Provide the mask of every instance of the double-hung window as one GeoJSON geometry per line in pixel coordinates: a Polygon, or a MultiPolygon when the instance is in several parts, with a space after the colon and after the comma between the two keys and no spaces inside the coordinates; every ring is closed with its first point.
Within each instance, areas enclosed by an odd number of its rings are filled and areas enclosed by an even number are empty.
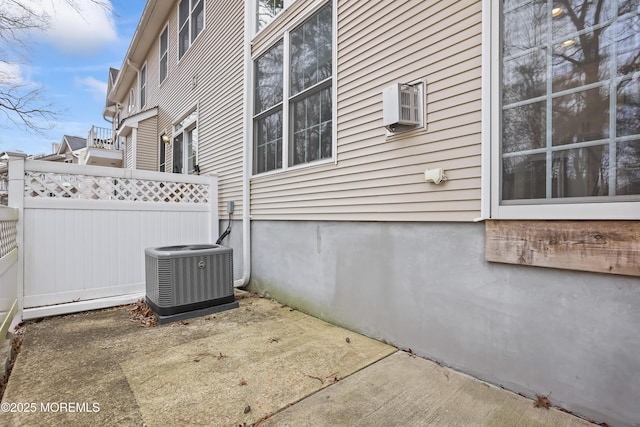
{"type": "Polygon", "coordinates": [[[178,7],[178,58],[180,59],[188,49],[203,29],[205,24],[204,0],[181,0],[178,7]]]}
{"type": "Polygon", "coordinates": [[[193,111],[178,123],[174,125],[173,153],[173,173],[193,174],[198,171],[198,140],[197,121],[198,115],[197,111],[193,111]]]}
{"type": "Polygon", "coordinates": [[[330,1],[296,27],[284,33],[283,38],[254,60],[254,174],[332,158],[333,153],[333,28],[332,5],[330,1]]]}
{"type": "Polygon", "coordinates": [[[254,121],[254,137],[255,141],[254,152],[254,167],[255,173],[259,173],[282,168],[283,99],[283,41],[281,40],[272,47],[255,61],[255,83],[254,110],[255,114],[254,121]]]}
{"type": "Polygon", "coordinates": [[[129,114],[133,114],[135,110],[136,106],[135,99],[135,89],[131,87],[129,95],[128,108],[128,112],[129,114]]]}
{"type": "Polygon", "coordinates": [[[159,172],[165,172],[166,170],[166,150],[167,144],[164,139],[166,136],[166,134],[162,134],[159,141],[159,172]]]}
{"type": "Polygon", "coordinates": [[[494,124],[493,132],[500,144],[492,167],[500,172],[493,191],[494,209],[498,217],[574,218],[599,217],[605,219],[620,219],[638,216],[640,192],[640,2],[636,0],[501,0],[496,11],[500,19],[494,22],[494,29],[499,35],[499,76],[492,81],[498,85],[493,112],[500,118],[494,124]]]}
{"type": "Polygon", "coordinates": [[[168,26],[163,31],[160,36],[159,45],[160,52],[159,53],[159,79],[161,84],[165,80],[168,74],[168,26]]]}
{"type": "Polygon", "coordinates": [[[285,0],[257,0],[256,5],[256,29],[259,31],[267,25],[284,9],[285,5],[285,0]]]}
{"type": "Polygon", "coordinates": [[[145,64],[140,71],[139,77],[140,81],[139,80],[140,102],[140,107],[141,109],[145,107],[146,105],[146,93],[147,73],[147,69],[146,64],[145,64]]]}

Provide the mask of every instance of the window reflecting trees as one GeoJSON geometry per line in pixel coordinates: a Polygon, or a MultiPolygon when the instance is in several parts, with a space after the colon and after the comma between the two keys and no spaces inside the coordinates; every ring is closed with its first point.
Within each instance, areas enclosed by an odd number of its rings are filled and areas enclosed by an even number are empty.
{"type": "Polygon", "coordinates": [[[528,1],[504,0],[503,4],[502,65],[502,200],[507,201],[522,199],[557,199],[571,197],[609,197],[640,194],[640,18],[638,14],[640,1],[589,0],[528,1]]]}

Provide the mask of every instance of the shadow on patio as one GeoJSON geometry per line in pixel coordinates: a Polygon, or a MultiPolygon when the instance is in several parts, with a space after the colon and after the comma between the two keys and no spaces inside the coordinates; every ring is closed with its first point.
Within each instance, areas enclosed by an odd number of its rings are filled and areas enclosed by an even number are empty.
{"type": "Polygon", "coordinates": [[[585,425],[589,424],[560,411],[534,408],[531,401],[396,349],[391,346],[326,323],[268,299],[250,297],[241,299],[238,309],[156,327],[144,327],[130,320],[129,306],[50,318],[27,323],[22,350],[18,356],[3,399],[0,425],[23,426],[47,425],[156,426],[321,425],[585,425]]]}

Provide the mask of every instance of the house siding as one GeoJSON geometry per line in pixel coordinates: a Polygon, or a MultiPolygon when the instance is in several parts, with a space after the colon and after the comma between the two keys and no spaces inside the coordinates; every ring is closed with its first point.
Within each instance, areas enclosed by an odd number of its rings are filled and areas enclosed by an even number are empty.
{"type": "Polygon", "coordinates": [[[242,179],[243,175],[244,101],[244,2],[234,2],[225,6],[228,10],[221,9],[212,11],[215,7],[210,7],[207,12],[209,21],[217,31],[216,35],[207,34],[211,39],[209,43],[216,45],[207,53],[207,58],[211,57],[213,52],[215,66],[210,73],[204,74],[197,83],[208,90],[208,94],[201,97],[199,106],[204,116],[200,123],[199,135],[200,141],[199,162],[202,172],[217,172],[220,178],[219,184],[220,216],[226,218],[226,201],[234,201],[236,212],[242,212],[242,179]]]}
{"type": "MultiPolygon", "coordinates": [[[[244,2],[236,0],[228,2],[205,1],[205,27],[179,61],[177,43],[177,0],[174,3],[145,55],[145,60],[136,65],[140,68],[146,61],[147,69],[147,106],[159,106],[155,132],[138,130],[138,161],[143,160],[144,166],[139,163],[137,168],[148,167],[158,168],[158,143],[160,135],[165,132],[172,134],[173,126],[194,109],[198,110],[198,137],[199,143],[198,162],[202,174],[214,172],[219,175],[219,214],[226,216],[226,201],[234,201],[238,212],[242,208],[243,138],[244,2]],[[159,37],[164,28],[168,24],[168,76],[163,82],[159,83],[159,37]]],[[[170,172],[173,168],[173,145],[168,145],[166,152],[166,170],[170,172]]],[[[137,78],[132,85],[137,88],[137,78]]]]}
{"type": "MultiPolygon", "coordinates": [[[[249,289],[327,321],[404,348],[526,396],[551,395],[558,406],[582,417],[621,426],[638,426],[640,382],[631,380],[640,368],[638,331],[640,294],[636,277],[600,273],[636,274],[633,262],[633,227],[621,221],[604,221],[596,228],[584,221],[559,222],[505,221],[498,245],[490,246],[492,223],[469,223],[480,214],[482,74],[481,1],[420,1],[369,2],[337,0],[337,164],[327,163],[253,176],[251,183],[251,279],[249,289]],[[411,82],[426,79],[426,128],[387,138],[382,125],[382,89],[395,82],[411,82]],[[423,171],[442,166],[450,180],[440,185],[424,183],[423,171]],[[542,265],[553,268],[530,267],[535,257],[544,258],[542,265]],[[599,273],[563,270],[577,265],[576,270],[591,269],[599,273]],[[513,230],[525,226],[527,233],[513,230]]],[[[253,58],[278,39],[278,27],[295,21],[312,3],[300,0],[253,40],[253,58]]]]}
{"type": "Polygon", "coordinates": [[[133,136],[130,135],[126,136],[125,149],[125,155],[126,159],[125,166],[127,168],[133,168],[134,166],[134,159],[132,141],[132,137],[133,136]]]}
{"type": "Polygon", "coordinates": [[[157,117],[153,117],[140,122],[138,126],[137,137],[138,142],[137,147],[137,169],[143,170],[156,171],[158,170],[158,149],[159,133],[157,127],[157,117]]]}
{"type": "MultiPolygon", "coordinates": [[[[437,221],[470,221],[480,215],[481,110],[481,2],[473,1],[418,2],[412,1],[381,2],[337,1],[337,150],[335,162],[314,165],[253,177],[251,184],[251,213],[253,219],[306,220],[437,221]],[[413,82],[426,81],[426,128],[387,137],[382,123],[382,89],[396,82],[413,82]],[[424,182],[424,169],[443,167],[449,180],[440,186],[424,182]]],[[[253,57],[257,56],[278,39],[281,29],[301,21],[312,2],[299,0],[253,40],[253,57]]]]}

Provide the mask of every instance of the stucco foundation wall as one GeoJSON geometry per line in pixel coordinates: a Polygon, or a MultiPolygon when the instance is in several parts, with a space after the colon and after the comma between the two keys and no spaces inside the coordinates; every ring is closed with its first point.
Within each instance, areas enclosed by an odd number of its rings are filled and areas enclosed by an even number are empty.
{"type": "Polygon", "coordinates": [[[548,395],[552,402],[579,415],[612,425],[640,426],[640,282],[638,278],[489,263],[484,260],[484,224],[448,223],[401,223],[252,221],[252,289],[268,293],[282,302],[326,320],[389,342],[511,390],[532,396],[537,393],[548,395]]]}

